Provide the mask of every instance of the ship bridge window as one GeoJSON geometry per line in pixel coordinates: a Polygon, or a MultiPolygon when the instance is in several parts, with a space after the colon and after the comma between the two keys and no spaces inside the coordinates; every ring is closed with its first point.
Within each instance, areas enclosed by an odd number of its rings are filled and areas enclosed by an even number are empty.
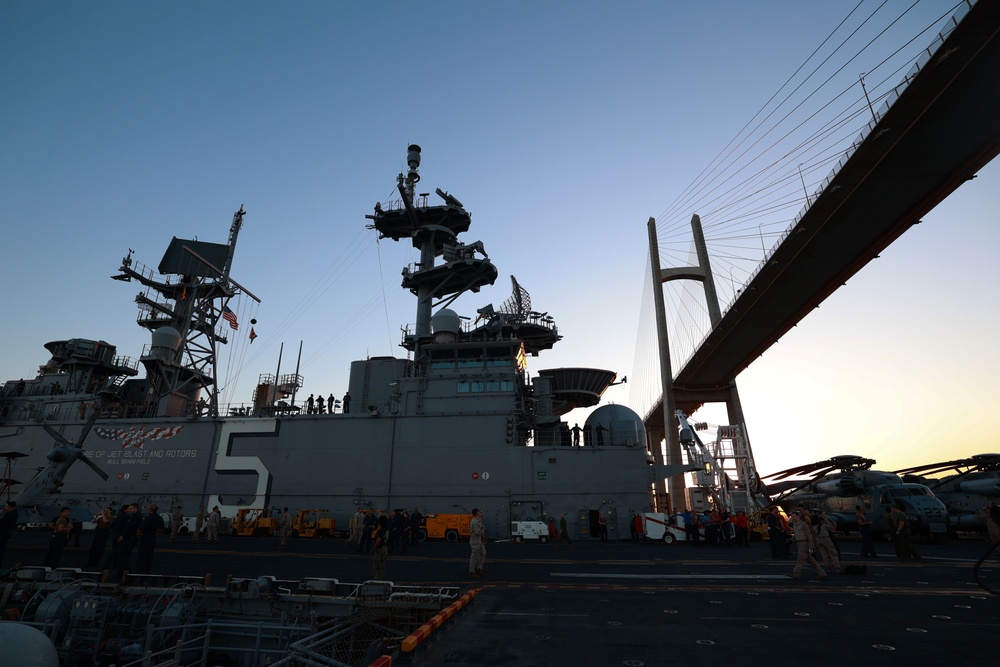
{"type": "Polygon", "coordinates": [[[508,393],[514,391],[514,385],[513,381],[490,381],[486,382],[480,381],[464,381],[457,384],[457,393],[461,394],[474,393],[508,393]]]}

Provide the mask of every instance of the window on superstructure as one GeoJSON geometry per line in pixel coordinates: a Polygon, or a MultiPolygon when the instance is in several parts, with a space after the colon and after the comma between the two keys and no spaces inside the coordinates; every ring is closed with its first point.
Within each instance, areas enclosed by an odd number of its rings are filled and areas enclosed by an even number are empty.
{"type": "Polygon", "coordinates": [[[457,383],[456,388],[457,393],[461,394],[474,393],[509,393],[515,391],[515,386],[513,381],[490,381],[486,382],[480,381],[463,381],[457,383]]]}

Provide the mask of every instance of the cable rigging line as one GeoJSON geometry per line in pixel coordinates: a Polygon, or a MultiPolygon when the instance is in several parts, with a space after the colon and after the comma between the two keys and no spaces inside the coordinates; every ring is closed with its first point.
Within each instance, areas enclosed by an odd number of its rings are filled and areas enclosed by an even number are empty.
{"type": "MultiPolygon", "coordinates": [[[[764,111],[778,95],[798,74],[840,29],[844,24],[865,1],[861,0],[832,32],[822,42],[771,97],[739,131],[735,136],[697,177],[657,219],[673,215],[672,211],[679,205],[683,204],[682,199],[688,195],[691,188],[701,181],[703,177],[714,172],[722,162],[726,160],[746,139],[741,140],[735,147],[733,144],[764,111]],[[732,150],[727,155],[726,152],[732,145],[732,150]]],[[[779,108],[790,98],[791,92],[775,109],[779,108]]],[[[773,114],[773,110],[748,136],[773,114]]],[[[803,82],[808,81],[808,76],[803,82]]]]}

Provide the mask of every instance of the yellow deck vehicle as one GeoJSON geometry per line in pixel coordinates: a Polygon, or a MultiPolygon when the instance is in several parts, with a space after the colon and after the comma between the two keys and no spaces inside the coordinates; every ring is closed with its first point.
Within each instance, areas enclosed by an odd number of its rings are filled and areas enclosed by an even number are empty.
{"type": "Polygon", "coordinates": [[[463,539],[468,539],[470,535],[471,514],[465,513],[461,514],[426,514],[422,520],[419,537],[420,541],[428,539],[443,539],[449,542],[453,542],[463,539]]]}
{"type": "Polygon", "coordinates": [[[233,518],[230,533],[237,536],[250,536],[275,535],[277,519],[272,517],[270,509],[252,508],[242,508],[237,510],[237,515],[233,518]]]}
{"type": "Polygon", "coordinates": [[[336,531],[336,523],[328,510],[316,509],[304,509],[298,511],[292,523],[291,532],[292,537],[332,537],[336,531]]]}

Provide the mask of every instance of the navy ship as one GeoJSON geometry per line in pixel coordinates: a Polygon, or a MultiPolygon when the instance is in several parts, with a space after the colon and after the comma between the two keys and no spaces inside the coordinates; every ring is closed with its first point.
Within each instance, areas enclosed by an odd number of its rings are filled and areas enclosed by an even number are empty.
{"type": "Polygon", "coordinates": [[[592,534],[603,512],[614,535],[626,532],[631,512],[651,509],[653,478],[666,472],[651,464],[641,418],[623,405],[599,406],[576,433],[562,418],[574,408],[595,406],[617,377],[611,370],[563,367],[529,374],[526,361],[553,347],[561,338],[552,316],[532,310],[530,295],[511,275],[513,294],[499,306],[487,305],[464,317],[449,308],[458,296],[494,284],[499,274],[480,241],[465,244],[458,238],[471,227],[471,213],[450,193],[416,194],[421,148],[412,144],[407,153],[408,172],[397,175],[397,200],[377,203],[366,224],[384,239],[412,242],[420,262],[402,271],[402,286],[417,298],[415,325],[403,330],[401,357],[376,357],[351,362],[348,403],[338,412],[305,409],[295,401],[303,379],[298,373],[261,376],[247,410],[220,405],[215,358],[236,326],[228,302],[239,295],[257,298],[229,275],[245,211],[235,212],[226,243],[173,238],[155,271],[135,261],[130,249],[113,279],[140,285],[137,322],[151,336],[137,360],[121,356],[112,343],[76,338],[46,343],[50,357],[33,379],[6,381],[0,402],[0,455],[6,459],[7,494],[21,497],[22,520],[48,521],[59,506],[70,505],[75,518],[90,518],[99,508],[133,502],[183,508],[192,515],[201,504],[233,517],[240,508],[326,508],[342,527],[358,507],[378,509],[411,508],[443,513],[483,508],[493,536],[506,535],[511,521],[566,514],[578,534],[592,534]]]}

